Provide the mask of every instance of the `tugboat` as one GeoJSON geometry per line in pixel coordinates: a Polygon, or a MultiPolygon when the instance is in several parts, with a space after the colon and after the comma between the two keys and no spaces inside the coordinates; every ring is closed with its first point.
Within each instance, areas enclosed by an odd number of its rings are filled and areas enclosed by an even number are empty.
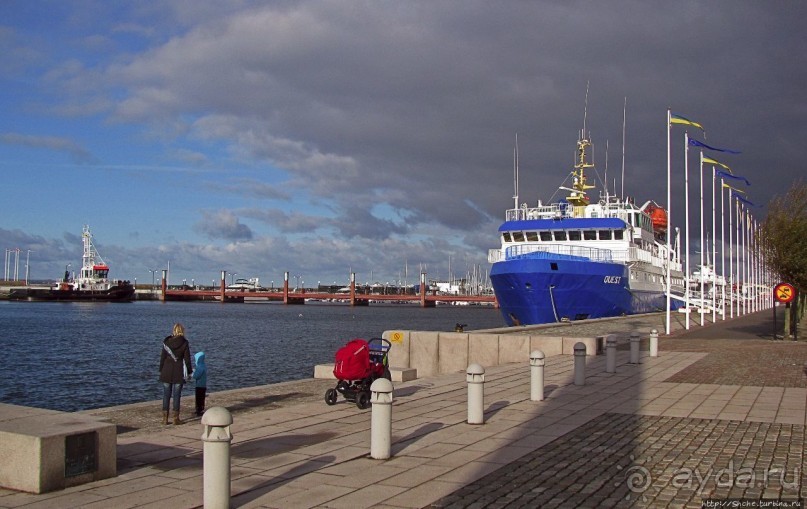
{"type": "Polygon", "coordinates": [[[63,279],[48,288],[37,288],[33,287],[12,289],[9,296],[9,300],[50,301],[105,301],[128,302],[134,300],[135,288],[129,281],[109,280],[108,275],[110,269],[97,252],[92,242],[92,236],[89,226],[85,225],[82,232],[83,246],[83,262],[79,277],[71,279],[70,274],[66,269],[63,279]]]}

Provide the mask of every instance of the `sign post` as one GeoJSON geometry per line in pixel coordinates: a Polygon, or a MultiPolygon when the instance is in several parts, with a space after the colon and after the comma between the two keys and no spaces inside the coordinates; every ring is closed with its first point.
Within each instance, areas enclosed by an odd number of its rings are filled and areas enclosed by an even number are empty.
{"type": "MultiPolygon", "coordinates": [[[[776,285],[774,288],[773,296],[775,300],[786,305],[786,309],[790,307],[790,303],[794,300],[796,292],[794,286],[788,283],[783,282],[776,285]]],[[[774,305],[774,341],[776,338],[776,310],[774,305]]],[[[785,331],[783,334],[783,340],[787,330],[788,313],[786,311],[785,316],[785,331]]]]}

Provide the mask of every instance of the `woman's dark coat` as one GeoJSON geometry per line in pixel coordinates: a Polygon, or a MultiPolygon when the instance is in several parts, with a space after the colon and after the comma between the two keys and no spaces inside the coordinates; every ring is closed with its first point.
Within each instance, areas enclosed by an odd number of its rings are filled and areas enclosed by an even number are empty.
{"type": "Polygon", "coordinates": [[[164,383],[181,384],[185,382],[183,374],[182,362],[186,363],[188,376],[192,373],[191,355],[189,343],[184,336],[168,336],[163,343],[169,347],[178,361],[174,362],[172,358],[163,347],[160,359],[160,375],[159,380],[164,383]]]}

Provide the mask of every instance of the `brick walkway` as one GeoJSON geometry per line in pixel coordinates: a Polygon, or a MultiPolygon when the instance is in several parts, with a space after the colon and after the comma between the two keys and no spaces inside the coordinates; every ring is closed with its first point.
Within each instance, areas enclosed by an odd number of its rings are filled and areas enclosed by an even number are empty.
{"type": "Polygon", "coordinates": [[[608,413],[557,440],[438,501],[428,507],[452,509],[479,507],[500,508],[539,507],[689,507],[700,508],[703,498],[807,499],[807,485],[803,483],[805,460],[805,426],[768,423],[663,417],[608,413]]]}

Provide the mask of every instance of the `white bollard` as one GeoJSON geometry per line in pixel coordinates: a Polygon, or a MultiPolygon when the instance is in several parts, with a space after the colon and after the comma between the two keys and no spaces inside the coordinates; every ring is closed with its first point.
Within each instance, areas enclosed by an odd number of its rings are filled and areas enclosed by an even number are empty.
{"type": "Polygon", "coordinates": [[[391,455],[392,406],[393,396],[393,387],[391,382],[385,378],[379,378],[372,383],[371,388],[371,396],[370,400],[372,405],[371,418],[371,452],[370,454],[373,459],[388,459],[391,455]]]}
{"type": "Polygon", "coordinates": [[[649,340],[649,351],[650,357],[658,357],[658,330],[652,329],[650,333],[649,340]]]}
{"type": "Polygon", "coordinates": [[[616,361],[617,339],[613,335],[609,335],[606,339],[606,373],[616,373],[616,361]]]}
{"type": "Polygon", "coordinates": [[[585,377],[586,355],[586,347],[584,343],[579,342],[574,345],[574,385],[582,386],[585,385],[585,377]]]}
{"type": "Polygon", "coordinates": [[[466,380],[468,384],[468,409],[467,424],[484,424],[484,390],[485,370],[480,364],[472,364],[468,366],[466,373],[466,380]]]}
{"type": "Polygon", "coordinates": [[[639,354],[640,340],[640,336],[638,331],[634,331],[630,333],[630,364],[639,364],[639,354]]]}
{"type": "Polygon", "coordinates": [[[531,401],[544,401],[544,381],[545,359],[545,354],[539,350],[535,350],[530,354],[531,378],[531,386],[530,397],[531,401]]]}
{"type": "Polygon", "coordinates": [[[206,411],[201,420],[204,427],[202,437],[203,443],[203,501],[205,509],[227,509],[230,505],[230,482],[231,478],[230,461],[230,444],[232,440],[230,426],[233,422],[232,416],[226,408],[220,407],[213,407],[206,411]]]}

